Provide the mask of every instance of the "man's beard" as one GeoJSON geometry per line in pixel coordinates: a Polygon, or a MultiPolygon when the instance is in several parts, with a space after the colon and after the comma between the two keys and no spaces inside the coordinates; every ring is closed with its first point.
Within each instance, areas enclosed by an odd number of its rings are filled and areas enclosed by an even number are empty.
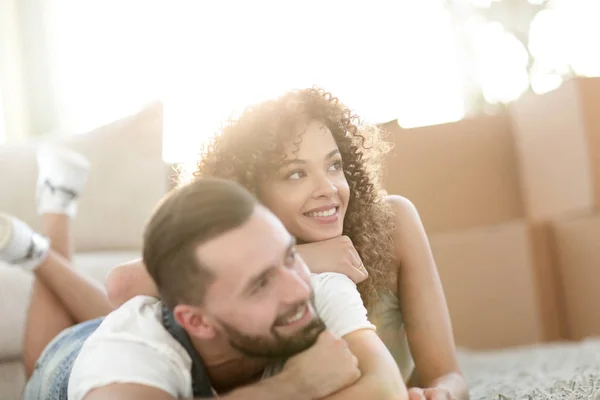
{"type": "MultiPolygon", "coordinates": [[[[246,334],[224,322],[220,321],[224,331],[228,338],[230,345],[239,352],[249,357],[258,358],[281,359],[289,358],[309,348],[314,345],[320,333],[326,329],[324,322],[317,316],[292,336],[286,337],[281,336],[276,329],[276,325],[272,326],[270,336],[254,336],[246,334]]],[[[311,305],[314,311],[314,306],[311,305]]]]}

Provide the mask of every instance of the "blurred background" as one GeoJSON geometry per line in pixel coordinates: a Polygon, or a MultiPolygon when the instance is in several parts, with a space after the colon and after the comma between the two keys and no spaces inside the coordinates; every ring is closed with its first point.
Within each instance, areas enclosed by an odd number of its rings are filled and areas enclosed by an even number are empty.
{"type": "Polygon", "coordinates": [[[526,92],[543,93],[556,88],[565,80],[575,76],[595,76],[600,74],[600,55],[595,49],[600,30],[596,23],[600,2],[592,0],[431,0],[317,1],[289,2],[258,0],[250,2],[240,1],[46,0],[1,0],[0,5],[0,81],[1,105],[0,142],[53,132],[82,132],[133,112],[151,100],[162,99],[165,105],[165,158],[174,162],[190,156],[190,143],[215,130],[223,118],[248,103],[277,94],[289,88],[320,85],[337,94],[367,121],[382,122],[397,120],[402,127],[416,127],[459,120],[467,116],[496,112],[526,92]]]}
{"type": "MultiPolygon", "coordinates": [[[[0,0],[0,210],[11,212],[34,226],[35,146],[49,140],[73,147],[90,158],[94,166],[75,227],[79,263],[101,279],[107,267],[139,255],[143,224],[159,198],[170,188],[171,166],[191,163],[197,155],[200,143],[219,129],[223,119],[236,115],[243,106],[295,88],[320,85],[354,109],[367,122],[380,124],[395,146],[386,161],[385,186],[390,193],[404,195],[415,203],[426,227],[447,297],[458,345],[467,349],[496,349],[558,341],[572,341],[600,335],[600,290],[600,218],[596,212],[600,197],[600,71],[599,0],[439,0],[301,1],[0,0]]],[[[0,336],[0,360],[12,360],[19,355],[20,333],[30,280],[22,275],[18,285],[13,278],[0,279],[0,293],[12,291],[9,302],[0,302],[1,313],[11,315],[0,336]]]]}

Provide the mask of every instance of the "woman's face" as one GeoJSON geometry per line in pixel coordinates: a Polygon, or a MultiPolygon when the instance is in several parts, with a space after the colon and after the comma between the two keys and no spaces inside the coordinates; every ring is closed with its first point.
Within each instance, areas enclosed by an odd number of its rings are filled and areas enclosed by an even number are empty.
{"type": "Polygon", "coordinates": [[[261,200],[283,223],[290,233],[303,242],[315,242],[333,238],[341,235],[343,230],[343,222],[349,199],[349,186],[342,169],[342,159],[337,145],[330,130],[321,123],[314,121],[309,123],[301,138],[300,146],[291,142],[286,151],[286,161],[280,169],[259,186],[259,195],[261,200]]]}

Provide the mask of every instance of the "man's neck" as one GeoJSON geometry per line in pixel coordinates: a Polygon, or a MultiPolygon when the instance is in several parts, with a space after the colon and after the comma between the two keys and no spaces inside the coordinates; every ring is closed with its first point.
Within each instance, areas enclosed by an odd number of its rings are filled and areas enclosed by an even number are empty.
{"type": "Polygon", "coordinates": [[[206,369],[212,386],[218,393],[225,393],[234,389],[254,382],[258,380],[262,377],[265,367],[269,364],[269,360],[261,359],[256,359],[245,356],[233,349],[227,342],[222,339],[216,339],[209,342],[201,341],[191,337],[191,342],[201,358],[206,369]]]}

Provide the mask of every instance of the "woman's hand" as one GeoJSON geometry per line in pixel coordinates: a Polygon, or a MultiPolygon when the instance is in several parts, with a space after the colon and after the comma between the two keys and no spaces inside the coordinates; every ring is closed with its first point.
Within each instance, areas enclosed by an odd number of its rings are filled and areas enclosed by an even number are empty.
{"type": "Polygon", "coordinates": [[[341,236],[335,238],[319,242],[300,245],[296,246],[298,251],[308,266],[311,272],[315,273],[332,272],[342,273],[358,284],[368,278],[368,274],[351,240],[346,236],[341,236]]]}

